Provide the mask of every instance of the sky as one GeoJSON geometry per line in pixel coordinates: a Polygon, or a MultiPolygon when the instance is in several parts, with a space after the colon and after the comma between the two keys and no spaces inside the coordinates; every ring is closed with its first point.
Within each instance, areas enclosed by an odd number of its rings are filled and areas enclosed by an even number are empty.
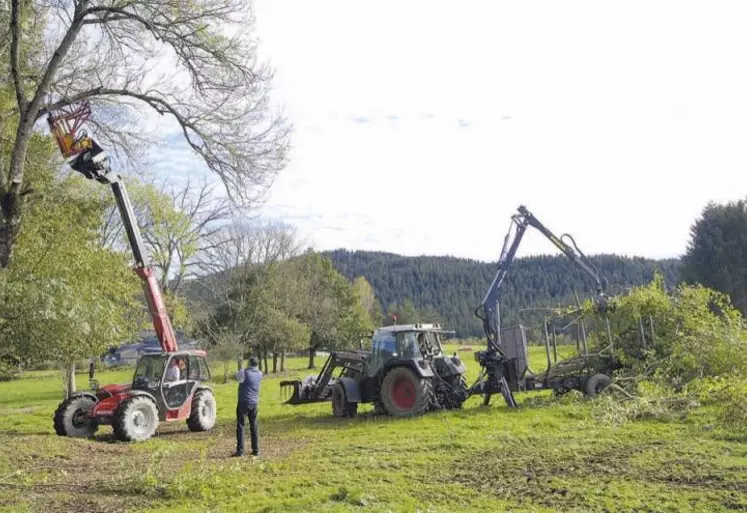
{"type": "MultiPolygon", "coordinates": [[[[491,261],[497,261],[512,214],[523,204],[557,235],[569,232],[586,254],[613,253],[658,258],[678,257],[685,251],[691,227],[708,201],[723,202],[747,197],[747,30],[747,2],[630,1],[626,2],[572,1],[443,1],[254,0],[260,54],[276,69],[272,99],[283,107],[294,126],[289,164],[276,179],[261,215],[292,224],[319,250],[339,248],[386,251],[408,255],[448,255],[491,261]]],[[[559,253],[539,232],[529,231],[517,255],[559,253]]],[[[178,162],[189,170],[190,155],[184,145],[172,144],[163,171],[178,162]]]]}

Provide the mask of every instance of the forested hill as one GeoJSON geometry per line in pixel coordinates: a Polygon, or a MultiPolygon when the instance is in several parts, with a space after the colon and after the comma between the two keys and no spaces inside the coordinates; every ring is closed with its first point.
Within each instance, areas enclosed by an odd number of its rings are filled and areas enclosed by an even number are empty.
{"type": "MultiPolygon", "coordinates": [[[[435,316],[432,309],[440,314],[440,320],[446,327],[456,330],[459,337],[482,335],[482,326],[473,312],[482,300],[496,272],[497,264],[453,257],[427,256],[410,257],[381,252],[335,250],[323,252],[333,263],[340,273],[351,279],[361,275],[370,282],[384,312],[401,307],[408,298],[418,310],[431,310],[429,317],[435,316]]],[[[501,306],[505,323],[536,321],[538,313],[518,311],[530,307],[567,305],[573,301],[574,290],[582,299],[594,291],[594,281],[566,257],[550,255],[520,258],[514,261],[504,284],[501,306]]],[[[677,271],[679,261],[675,259],[659,260],[611,255],[600,255],[589,258],[609,282],[608,293],[613,294],[652,280],[655,270],[661,271],[669,287],[675,285],[678,280],[677,271]]]]}

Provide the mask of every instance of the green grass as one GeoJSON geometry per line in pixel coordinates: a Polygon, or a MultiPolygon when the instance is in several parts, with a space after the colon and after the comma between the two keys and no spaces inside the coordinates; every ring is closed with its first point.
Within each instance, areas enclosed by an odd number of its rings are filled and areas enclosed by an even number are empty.
{"type": "MultiPolygon", "coordinates": [[[[114,442],[109,427],[102,427],[94,440],[71,439],[55,436],[51,417],[61,397],[61,376],[51,371],[28,373],[22,380],[0,383],[0,441],[5,453],[0,460],[0,512],[65,511],[221,512],[340,511],[507,511],[710,512],[747,510],[747,435],[720,430],[707,410],[698,410],[676,423],[652,420],[609,426],[596,421],[590,400],[549,401],[546,391],[516,395],[521,407],[511,411],[496,397],[489,408],[480,407],[480,397],[471,398],[462,410],[430,413],[412,420],[373,416],[371,405],[361,405],[355,419],[335,419],[329,403],[296,406],[282,405],[278,380],[312,373],[303,369],[306,359],[289,359],[290,372],[281,378],[269,375],[263,383],[259,417],[262,456],[259,460],[228,458],[235,446],[235,382],[222,384],[222,368],[213,366],[220,421],[210,433],[190,433],[182,422],[160,425],[158,436],[146,442],[133,444],[114,442]]],[[[130,370],[99,373],[100,383],[130,381],[130,370]]],[[[544,370],[544,349],[531,348],[532,369],[544,370]]],[[[462,353],[472,382],[478,370],[470,353],[462,353]]],[[[86,386],[86,375],[79,375],[79,386],[86,386]]]]}

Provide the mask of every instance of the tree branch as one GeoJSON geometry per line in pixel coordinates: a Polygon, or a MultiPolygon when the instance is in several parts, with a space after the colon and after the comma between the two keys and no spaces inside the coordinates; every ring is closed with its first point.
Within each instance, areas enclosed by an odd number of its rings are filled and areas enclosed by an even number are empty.
{"type": "Polygon", "coordinates": [[[20,50],[21,24],[20,20],[21,0],[11,0],[11,24],[10,22],[11,40],[10,46],[11,52],[11,71],[18,107],[21,114],[25,113],[28,104],[25,94],[23,82],[20,69],[20,50]]]}

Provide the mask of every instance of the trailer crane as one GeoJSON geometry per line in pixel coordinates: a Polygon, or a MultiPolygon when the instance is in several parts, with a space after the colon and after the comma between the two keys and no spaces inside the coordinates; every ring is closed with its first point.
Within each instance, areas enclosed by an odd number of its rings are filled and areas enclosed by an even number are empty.
{"type": "Polygon", "coordinates": [[[91,116],[90,104],[83,101],[47,114],[47,122],[61,152],[70,167],[84,176],[111,187],[134,259],[134,272],[141,278],[144,293],[153,324],[162,352],[143,356],[139,361],[132,383],[127,385],[110,385],[100,388],[94,380],[95,393],[82,392],[67,399],[60,404],[54,416],[54,424],[57,434],[71,436],[92,436],[100,424],[112,424],[116,437],[122,440],[136,441],[148,439],[155,433],[159,421],[186,420],[190,431],[211,430],[216,418],[216,403],[212,390],[201,382],[211,379],[204,350],[180,351],[175,333],[137,224],[135,215],[122,176],[111,170],[107,154],[81,127],[91,116]]]}
{"type": "Polygon", "coordinates": [[[484,405],[489,405],[490,398],[493,393],[501,393],[509,407],[517,407],[509,382],[516,383],[520,378],[516,363],[516,354],[509,354],[501,340],[500,301],[503,283],[507,275],[509,267],[513,261],[520,243],[528,227],[533,227],[545,236],[564,254],[592,278],[596,284],[595,307],[600,313],[609,309],[607,295],[603,292],[606,287],[606,280],[600,278],[596,268],[577,246],[574,239],[567,233],[558,238],[533,215],[525,206],[520,205],[517,213],[512,216],[509,230],[505,238],[496,274],[481,304],[475,311],[475,315],[483,321],[483,326],[487,339],[487,350],[477,352],[475,356],[482,368],[480,377],[468,394],[484,394],[484,405]],[[570,240],[570,244],[564,242],[565,237],[570,240]],[[512,236],[512,230],[515,226],[516,229],[512,236]]]}

